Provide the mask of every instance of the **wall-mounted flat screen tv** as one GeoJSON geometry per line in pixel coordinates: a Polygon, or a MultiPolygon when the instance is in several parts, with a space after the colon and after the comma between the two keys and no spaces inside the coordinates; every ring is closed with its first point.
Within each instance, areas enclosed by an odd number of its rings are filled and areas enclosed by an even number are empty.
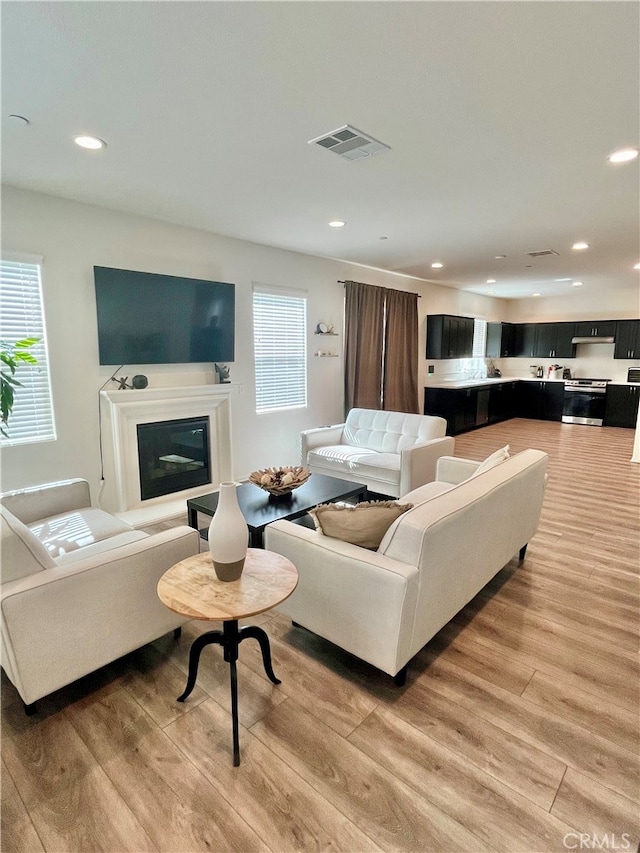
{"type": "Polygon", "coordinates": [[[234,362],[235,300],[234,284],[112,268],[94,266],[100,365],[189,363],[198,362],[234,362]]]}

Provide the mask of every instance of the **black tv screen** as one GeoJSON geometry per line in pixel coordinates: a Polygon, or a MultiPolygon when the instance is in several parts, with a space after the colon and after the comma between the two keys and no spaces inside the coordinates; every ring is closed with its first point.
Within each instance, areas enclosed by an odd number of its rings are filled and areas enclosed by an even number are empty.
{"type": "Polygon", "coordinates": [[[196,362],[234,362],[235,294],[234,284],[94,266],[100,365],[189,363],[196,362]]]}

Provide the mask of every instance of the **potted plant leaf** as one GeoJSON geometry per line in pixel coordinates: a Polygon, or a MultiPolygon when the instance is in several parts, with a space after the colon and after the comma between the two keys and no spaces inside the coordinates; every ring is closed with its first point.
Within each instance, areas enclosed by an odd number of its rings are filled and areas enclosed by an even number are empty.
{"type": "Polygon", "coordinates": [[[27,338],[11,343],[0,340],[0,432],[5,438],[9,437],[6,429],[9,417],[13,409],[15,389],[23,384],[15,377],[16,369],[22,364],[36,365],[38,361],[29,350],[41,339],[38,338],[27,338]]]}

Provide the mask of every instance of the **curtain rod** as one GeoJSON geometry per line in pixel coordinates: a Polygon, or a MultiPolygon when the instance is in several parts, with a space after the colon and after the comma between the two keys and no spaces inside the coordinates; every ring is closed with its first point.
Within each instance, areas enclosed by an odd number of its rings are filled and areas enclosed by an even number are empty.
{"type": "MultiPolygon", "coordinates": [[[[337,283],[345,284],[350,283],[359,284],[371,287],[381,287],[381,289],[392,289],[390,288],[385,288],[381,286],[373,285],[366,283],[348,280],[337,280],[337,283]]],[[[422,298],[420,294],[412,292],[408,292],[413,295],[417,296],[417,298],[422,298]]],[[[408,291],[401,291],[406,292],[408,291]]]]}

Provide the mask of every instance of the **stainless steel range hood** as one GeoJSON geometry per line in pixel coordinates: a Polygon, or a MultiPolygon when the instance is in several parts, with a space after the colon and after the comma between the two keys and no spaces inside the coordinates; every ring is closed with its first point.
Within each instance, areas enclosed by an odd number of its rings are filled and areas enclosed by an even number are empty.
{"type": "Polygon", "coordinates": [[[611,344],[616,342],[614,336],[603,336],[599,337],[589,336],[574,336],[571,340],[571,344],[578,344],[585,343],[591,344],[598,343],[602,343],[611,344]]]}

